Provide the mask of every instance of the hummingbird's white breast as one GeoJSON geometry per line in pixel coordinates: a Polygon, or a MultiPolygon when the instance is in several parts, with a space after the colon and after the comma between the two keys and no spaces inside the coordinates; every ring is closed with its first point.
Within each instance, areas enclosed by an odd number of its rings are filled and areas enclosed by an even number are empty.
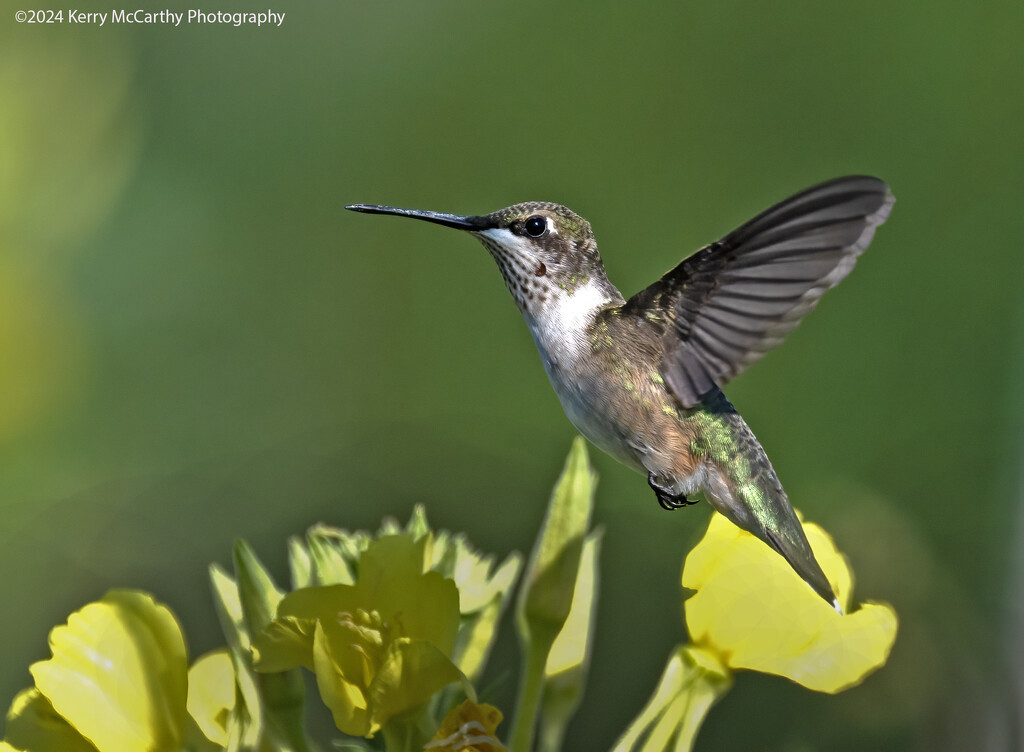
{"type": "Polygon", "coordinates": [[[624,440],[623,431],[609,415],[610,384],[593,361],[592,338],[595,318],[602,309],[622,302],[610,297],[599,284],[590,283],[580,287],[571,295],[562,291],[549,302],[540,318],[524,315],[551,384],[567,416],[574,426],[595,445],[627,466],[642,470],[640,460],[624,440]]]}
{"type": "Polygon", "coordinates": [[[475,233],[493,256],[533,338],[549,380],[567,416],[576,428],[594,444],[626,465],[639,469],[638,459],[623,441],[623,432],[611,417],[608,392],[611,386],[593,360],[593,330],[595,319],[601,310],[624,303],[622,296],[608,281],[602,269],[580,269],[570,272],[564,270],[561,259],[541,256],[537,244],[501,227],[475,233]]]}
{"type": "Polygon", "coordinates": [[[586,357],[591,351],[590,331],[598,311],[615,303],[598,284],[588,283],[571,292],[554,288],[538,311],[524,311],[524,318],[545,364],[554,363],[564,368],[575,369],[581,359],[586,357]]]}

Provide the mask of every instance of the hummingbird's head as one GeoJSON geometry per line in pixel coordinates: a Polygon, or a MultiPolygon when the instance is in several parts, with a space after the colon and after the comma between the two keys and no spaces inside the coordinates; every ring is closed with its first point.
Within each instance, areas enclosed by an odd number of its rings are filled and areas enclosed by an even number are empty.
{"type": "Polygon", "coordinates": [[[560,310],[569,302],[580,304],[569,308],[592,307],[622,298],[608,282],[590,225],[585,219],[560,204],[544,202],[528,202],[510,206],[487,215],[465,216],[370,205],[353,205],[345,207],[355,211],[412,217],[467,231],[483,243],[497,263],[509,290],[523,314],[534,319],[543,318],[546,311],[560,310]]]}

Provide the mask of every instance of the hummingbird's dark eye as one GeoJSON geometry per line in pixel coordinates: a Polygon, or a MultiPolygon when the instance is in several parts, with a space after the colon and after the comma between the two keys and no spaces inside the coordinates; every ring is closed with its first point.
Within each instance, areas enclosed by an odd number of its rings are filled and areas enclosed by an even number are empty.
{"type": "Polygon", "coordinates": [[[524,224],[526,232],[530,237],[537,238],[541,237],[547,230],[547,222],[545,218],[539,215],[535,215],[528,218],[524,224]]]}

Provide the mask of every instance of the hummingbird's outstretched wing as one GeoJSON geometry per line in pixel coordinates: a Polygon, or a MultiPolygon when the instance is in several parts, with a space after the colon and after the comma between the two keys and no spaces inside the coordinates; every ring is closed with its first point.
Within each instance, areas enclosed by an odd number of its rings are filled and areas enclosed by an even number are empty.
{"type": "Polygon", "coordinates": [[[777,204],[719,240],[697,252],[626,303],[622,312],[642,317],[655,311],[665,322],[663,373],[668,385],[685,407],[694,407],[704,395],[721,386],[778,344],[817,303],[821,296],[849,273],[859,255],[870,244],[876,227],[887,219],[894,199],[885,182],[873,177],[849,176],[822,183],[777,204]]]}

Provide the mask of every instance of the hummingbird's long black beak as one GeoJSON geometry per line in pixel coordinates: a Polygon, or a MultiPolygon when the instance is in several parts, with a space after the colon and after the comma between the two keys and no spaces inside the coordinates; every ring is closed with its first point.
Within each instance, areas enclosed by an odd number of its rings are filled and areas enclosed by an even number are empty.
{"type": "Polygon", "coordinates": [[[465,216],[421,210],[406,209],[388,206],[359,204],[345,206],[346,209],[363,213],[382,214],[409,217],[439,224],[452,228],[470,231],[480,231],[495,227],[494,223],[485,216],[465,216]]]}

